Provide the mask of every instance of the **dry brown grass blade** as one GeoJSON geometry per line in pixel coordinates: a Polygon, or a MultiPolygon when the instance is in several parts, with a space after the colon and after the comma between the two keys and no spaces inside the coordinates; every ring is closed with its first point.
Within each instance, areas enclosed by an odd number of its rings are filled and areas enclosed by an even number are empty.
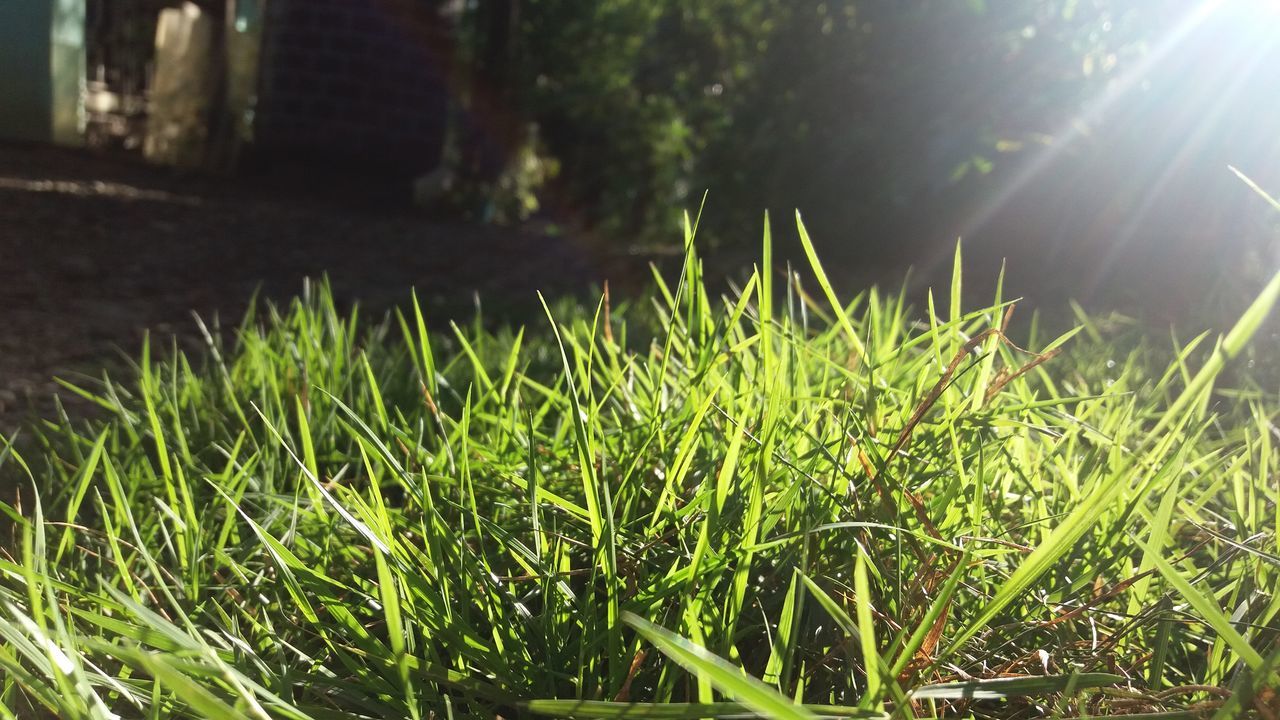
{"type": "MultiPolygon", "coordinates": [[[[911,439],[913,432],[947,387],[959,366],[967,355],[984,340],[993,335],[1003,336],[998,328],[991,328],[969,339],[956,354],[942,375],[927,395],[917,406],[911,417],[900,433],[889,454],[885,468],[903,451],[911,439]]],[[[933,537],[942,539],[931,520],[920,498],[904,486],[903,493],[926,530],[933,537]]],[[[877,476],[873,475],[871,479],[881,491],[877,476]]]]}
{"type": "Polygon", "coordinates": [[[898,679],[901,684],[909,684],[914,678],[916,674],[933,663],[934,652],[940,642],[947,622],[952,601],[948,600],[937,620],[927,633],[922,644],[900,675],[898,679]]]}
{"type": "Polygon", "coordinates": [[[1008,373],[1007,368],[1003,368],[987,390],[984,399],[984,404],[989,403],[993,397],[1001,391],[1009,383],[1044,363],[1052,359],[1062,352],[1063,348],[1059,347],[1044,353],[1038,354],[1031,360],[1013,373],[1008,373]]]}
{"type": "Polygon", "coordinates": [[[614,702],[628,702],[630,699],[630,689],[634,679],[645,660],[647,656],[647,649],[640,649],[635,655],[629,667],[628,673],[622,685],[614,698],[614,702]]]}
{"type": "MultiPolygon", "coordinates": [[[[946,601],[941,612],[926,634],[923,641],[899,676],[899,683],[909,684],[919,672],[931,666],[934,660],[934,652],[939,644],[949,618],[950,610],[954,600],[954,596],[946,601]]],[[[955,573],[960,572],[962,559],[958,559],[940,571],[927,573],[923,578],[919,586],[914,589],[923,613],[927,613],[929,604],[928,599],[934,595],[941,581],[955,573]]]]}
{"type": "Polygon", "coordinates": [[[990,328],[969,339],[955,355],[939,379],[920,403],[907,423],[901,431],[889,454],[890,461],[900,453],[908,444],[915,429],[935,403],[949,384],[959,366],[973,349],[993,335],[1004,337],[1002,332],[997,328],[990,328]]]}
{"type": "MultiPolygon", "coordinates": [[[[984,396],[984,404],[1010,382],[1057,356],[1061,351],[1060,347],[1045,353],[1035,354],[1024,350],[1008,339],[1006,333],[1015,305],[1010,305],[1004,314],[1000,328],[989,328],[966,341],[947,366],[942,375],[924,398],[917,406],[911,417],[900,432],[889,454],[886,465],[903,452],[909,443],[915,430],[935,404],[952,380],[956,372],[966,357],[990,337],[995,336],[1003,343],[1021,352],[1036,355],[1033,359],[1013,373],[1008,373],[1007,368],[1000,371],[984,396]]],[[[923,525],[932,536],[940,538],[919,497],[904,487],[904,495],[912,506],[923,525]]]]}

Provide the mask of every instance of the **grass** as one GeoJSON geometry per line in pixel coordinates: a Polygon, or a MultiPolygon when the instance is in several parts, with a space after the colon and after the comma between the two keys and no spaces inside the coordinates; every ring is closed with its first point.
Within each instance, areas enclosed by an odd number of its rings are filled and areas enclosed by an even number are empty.
{"type": "Polygon", "coordinates": [[[901,296],[873,291],[840,300],[802,232],[818,293],[793,274],[776,274],[766,228],[762,270],[724,299],[708,294],[691,244],[682,273],[641,303],[548,306],[542,328],[429,327],[420,305],[372,325],[338,312],[321,284],[286,308],[247,317],[229,345],[211,328],[206,356],[153,362],[144,351],[133,378],[74,388],[107,410],[105,422],[48,421],[22,455],[9,443],[0,468],[30,487],[19,507],[4,506],[18,542],[0,557],[0,717],[428,718],[981,717],[1276,717],[1280,710],[1272,680],[1280,663],[1277,390],[1238,371],[1280,288],[1279,275],[1222,340],[1205,334],[1170,347],[1082,316],[1080,329],[1050,336],[1034,320],[1017,345],[1004,333],[1013,304],[998,296],[989,308],[961,308],[959,251],[950,300],[910,309],[901,296]]]}

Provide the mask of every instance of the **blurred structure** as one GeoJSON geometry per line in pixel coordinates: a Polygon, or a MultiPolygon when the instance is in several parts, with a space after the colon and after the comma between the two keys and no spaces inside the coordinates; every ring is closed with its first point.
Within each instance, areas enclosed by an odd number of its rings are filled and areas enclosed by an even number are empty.
{"type": "Polygon", "coordinates": [[[152,79],[151,98],[144,153],[148,159],[161,164],[196,167],[203,164],[211,123],[210,113],[216,91],[215,74],[212,67],[215,56],[215,23],[193,3],[186,3],[182,7],[166,9],[160,13],[155,42],[155,71],[152,79]]]}
{"type": "Polygon", "coordinates": [[[452,51],[449,27],[436,2],[348,0],[4,0],[0,12],[0,139],[80,144],[139,153],[156,163],[227,171],[246,159],[260,166],[282,161],[294,164],[352,167],[411,176],[439,164],[448,110],[447,71],[452,51]],[[243,151],[252,140],[252,153],[245,159],[243,151]]]}
{"type": "Polygon", "coordinates": [[[81,143],[85,122],[83,98],[85,82],[85,51],[84,42],[85,0],[6,0],[0,3],[0,109],[0,138],[50,142],[72,145],[81,143]]]}
{"type": "MultiPolygon", "coordinates": [[[[476,221],[535,222],[611,247],[661,254],[679,237],[680,216],[710,190],[699,236],[734,264],[733,250],[754,247],[763,208],[784,216],[799,207],[830,264],[878,276],[886,266],[922,265],[924,279],[948,268],[956,236],[965,237],[968,256],[995,275],[1006,257],[1012,277],[1034,277],[1020,293],[1052,288],[1080,297],[1112,284],[1140,298],[1166,287],[1207,286],[1218,271],[1243,276],[1274,264],[1276,238],[1271,210],[1226,169],[1229,164],[1272,191],[1280,185],[1280,102],[1273,71],[1280,63],[1280,5],[1270,0],[975,0],[939,3],[935,0],[268,0],[0,0],[0,138],[86,143],[144,154],[155,162],[227,172],[237,169],[305,194],[404,205],[408,200],[476,221]]],[[[795,232],[778,222],[774,235],[781,254],[798,249],[795,232]]]]}
{"type": "Polygon", "coordinates": [[[433,3],[392,0],[269,0],[264,6],[261,72],[253,118],[254,154],[263,162],[328,163],[409,176],[432,168],[439,162],[448,106],[449,29],[433,3]]]}

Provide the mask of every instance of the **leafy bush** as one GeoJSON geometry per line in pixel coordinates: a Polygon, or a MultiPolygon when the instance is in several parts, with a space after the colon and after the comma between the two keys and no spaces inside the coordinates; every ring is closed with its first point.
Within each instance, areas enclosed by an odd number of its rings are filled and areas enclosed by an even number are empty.
{"type": "Polygon", "coordinates": [[[917,213],[959,180],[983,174],[1020,148],[1037,148],[1078,112],[1085,101],[1141,57],[1145,40],[1168,24],[1170,9],[1096,0],[978,0],[961,4],[913,0],[885,3],[860,0],[607,0],[479,0],[463,25],[463,43],[483,66],[497,43],[504,59],[487,80],[501,103],[478,111],[485,126],[511,114],[539,125],[550,154],[560,161],[559,200],[612,238],[667,241],[679,221],[679,208],[694,205],[705,188],[715,191],[719,237],[750,245],[754,230],[732,214],[734,207],[804,207],[822,227],[841,228],[888,222],[908,207],[917,213]],[[512,25],[491,38],[493,16],[511,17],[512,25]]]}
{"type": "Polygon", "coordinates": [[[5,468],[40,490],[10,514],[20,542],[0,566],[0,705],[10,717],[42,710],[60,717],[703,717],[756,714],[778,717],[1026,716],[1215,711],[1232,718],[1276,700],[1267,687],[1277,664],[1276,391],[1241,378],[1232,389],[1214,389],[1226,362],[1237,362],[1280,291],[1279,277],[1222,342],[1200,336],[1168,352],[1092,320],[1056,337],[1033,324],[1018,348],[1002,331],[1013,305],[1002,298],[976,311],[961,308],[959,260],[950,299],[914,311],[898,296],[869,291],[840,303],[814,260],[810,279],[775,277],[767,231],[762,268],[729,298],[708,295],[691,250],[677,283],[657,283],[651,303],[556,307],[544,328],[430,332],[419,306],[368,327],[336,311],[324,286],[313,287],[286,310],[248,317],[230,346],[211,333],[208,356],[153,363],[145,351],[133,379],[80,390],[111,414],[106,422],[46,424],[37,451],[5,454],[5,468]]]}

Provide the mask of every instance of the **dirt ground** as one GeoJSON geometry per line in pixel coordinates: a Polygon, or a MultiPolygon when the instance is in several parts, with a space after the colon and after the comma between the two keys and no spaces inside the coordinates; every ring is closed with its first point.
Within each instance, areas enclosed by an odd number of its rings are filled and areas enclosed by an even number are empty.
{"type": "MultiPolygon", "coordinates": [[[[446,317],[471,317],[478,296],[487,316],[538,320],[536,293],[584,295],[607,278],[621,295],[646,280],[648,261],[674,262],[672,255],[644,256],[572,233],[550,234],[536,227],[510,228],[440,221],[410,208],[389,189],[356,179],[301,175],[239,179],[186,176],[128,159],[48,147],[0,143],[0,436],[10,436],[30,414],[47,417],[54,411],[55,376],[74,378],[84,372],[96,377],[138,355],[144,332],[151,331],[154,345],[166,348],[175,335],[182,346],[197,350],[202,345],[191,313],[238,322],[255,290],[268,299],[285,300],[300,292],[304,278],[328,274],[340,305],[359,300],[363,308],[377,310],[404,302],[415,287],[438,328],[446,317]]],[[[1077,298],[1091,309],[1132,308],[1164,333],[1174,323],[1186,337],[1206,328],[1226,331],[1270,273],[1266,261],[1230,284],[1211,280],[1216,263],[1181,257],[1169,243],[1106,265],[1111,289],[1080,281],[1092,259],[1107,256],[1108,237],[1076,239],[1068,252],[1049,258],[1038,244],[1024,242],[1028,231],[1049,224],[1033,213],[1050,201],[1033,197],[1019,206],[1032,215],[1014,213],[990,234],[998,241],[966,240],[966,295],[985,303],[1003,258],[1010,260],[1006,296],[1025,296],[1024,307],[1067,311],[1065,298],[1077,298]]],[[[829,264],[843,288],[900,283],[905,267],[864,258],[855,263],[829,264]]],[[[948,239],[920,257],[912,282],[913,296],[948,283],[954,239],[948,239]]],[[[710,276],[751,264],[751,255],[723,248],[708,257],[710,276]]],[[[1245,255],[1225,244],[1210,249],[1229,258],[1245,255]]],[[[1263,333],[1275,347],[1280,318],[1263,333]]],[[[73,413],[88,412],[87,404],[71,402],[73,413]]]]}
{"type": "Polygon", "coordinates": [[[186,177],[131,161],[45,147],[0,144],[0,435],[9,436],[31,412],[46,417],[53,411],[54,376],[100,375],[103,368],[136,356],[147,328],[155,343],[176,335],[183,347],[201,344],[192,313],[238,322],[255,290],[267,298],[283,300],[299,293],[304,279],[327,273],[340,303],[359,299],[362,307],[382,308],[405,301],[412,286],[434,314],[469,312],[477,294],[488,307],[534,306],[535,292],[582,291],[605,276],[600,261],[571,241],[530,230],[438,222],[411,210],[378,201],[376,191],[352,186],[306,193],[282,189],[268,182],[186,177]]]}

